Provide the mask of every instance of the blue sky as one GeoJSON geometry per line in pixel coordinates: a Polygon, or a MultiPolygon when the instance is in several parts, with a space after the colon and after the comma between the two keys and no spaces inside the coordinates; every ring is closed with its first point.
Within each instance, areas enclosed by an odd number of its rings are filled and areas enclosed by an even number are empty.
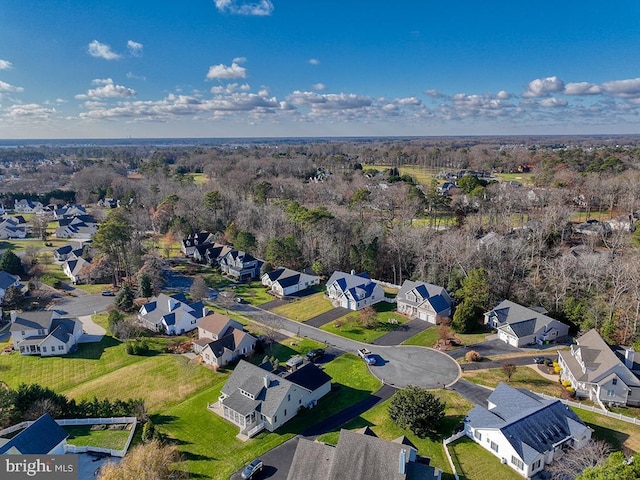
{"type": "Polygon", "coordinates": [[[0,138],[228,137],[307,136],[572,134],[640,132],[640,4],[637,0],[540,2],[472,1],[397,1],[209,0],[156,1],[143,0],[1,0],[0,5],[0,138]]]}

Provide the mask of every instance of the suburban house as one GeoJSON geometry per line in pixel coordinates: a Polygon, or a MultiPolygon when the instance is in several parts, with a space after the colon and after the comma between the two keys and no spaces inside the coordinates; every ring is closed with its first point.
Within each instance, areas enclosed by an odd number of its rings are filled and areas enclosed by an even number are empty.
{"type": "Polygon", "coordinates": [[[82,243],[78,242],[72,242],[68,244],[58,248],[53,251],[54,260],[61,263],[71,258],[77,258],[82,256],[84,252],[84,247],[82,243]]]}
{"type": "Polygon", "coordinates": [[[71,218],[63,218],[58,220],[58,226],[56,229],[55,234],[56,238],[66,238],[83,239],[90,240],[98,229],[97,223],[93,217],[89,215],[82,215],[71,218]]]}
{"type": "Polygon", "coordinates": [[[217,403],[209,406],[217,413],[240,428],[240,434],[251,437],[264,429],[274,431],[288,421],[296,416],[301,407],[312,408],[320,398],[329,393],[331,389],[331,377],[312,363],[306,363],[290,372],[273,371],[269,363],[259,367],[241,359],[223,387],[217,403]]]}
{"type": "Polygon", "coordinates": [[[17,288],[21,291],[25,290],[25,286],[20,283],[21,280],[19,276],[11,274],[5,271],[0,271],[0,303],[3,300],[7,290],[9,287],[13,286],[17,288]]]}
{"type": "MultiPolygon", "coordinates": [[[[219,266],[221,259],[229,252],[234,248],[230,246],[218,243],[214,243],[214,244],[208,247],[204,253],[203,261],[212,266],[219,266]]],[[[197,258],[195,252],[194,254],[194,258],[197,258]]]]}
{"type": "Polygon", "coordinates": [[[57,207],[53,209],[53,215],[54,219],[58,220],[64,218],[69,218],[78,216],[87,215],[87,212],[84,206],[80,205],[74,205],[68,204],[61,207],[57,207]]]}
{"type": "Polygon", "coordinates": [[[580,449],[590,440],[592,431],[573,411],[559,400],[546,400],[527,390],[511,388],[504,383],[500,383],[487,399],[487,408],[477,405],[467,415],[464,421],[465,434],[524,477],[529,478],[560,457],[569,449],[580,449]]]}
{"type": "Polygon", "coordinates": [[[451,317],[453,301],[447,291],[442,287],[428,283],[406,280],[400,289],[396,298],[398,312],[423,320],[433,324],[438,323],[438,319],[451,317]]]}
{"type": "Polygon", "coordinates": [[[215,235],[209,232],[199,232],[191,235],[181,240],[180,247],[184,255],[189,257],[193,256],[196,246],[201,245],[210,245],[214,243],[215,235]]]}
{"type": "Polygon", "coordinates": [[[570,381],[578,397],[586,397],[601,404],[640,406],[640,379],[632,373],[634,354],[633,349],[627,349],[625,363],[622,362],[596,330],[592,329],[578,338],[568,351],[559,351],[558,363],[561,368],[561,379],[570,381]]]}
{"type": "Polygon", "coordinates": [[[25,221],[21,222],[19,218],[15,217],[7,217],[0,222],[0,239],[19,239],[26,238],[27,234],[27,227],[25,221]]]}
{"type": "Polygon", "coordinates": [[[315,275],[311,275],[286,268],[281,267],[264,274],[261,278],[262,284],[269,288],[276,295],[281,297],[293,294],[305,290],[309,287],[320,284],[320,278],[315,275]]]}
{"type": "Polygon", "coordinates": [[[7,455],[58,455],[65,454],[66,448],[66,441],[69,435],[48,413],[45,413],[13,437],[9,439],[0,438],[0,454],[7,455]]]}
{"type": "Polygon", "coordinates": [[[201,301],[193,304],[188,304],[186,298],[183,294],[178,294],[170,296],[165,294],[161,294],[152,299],[141,307],[137,317],[139,322],[148,329],[157,332],[163,332],[169,335],[179,335],[197,328],[200,321],[204,316],[208,314],[208,310],[201,301]]]}
{"type": "Polygon", "coordinates": [[[44,207],[42,203],[38,201],[33,201],[26,199],[21,199],[19,200],[14,200],[14,211],[17,213],[37,213],[43,211],[44,207]]]}
{"type": "Polygon", "coordinates": [[[254,352],[257,339],[245,331],[242,324],[219,313],[213,312],[202,318],[198,325],[198,340],[193,341],[193,351],[201,356],[205,364],[218,368],[222,367],[242,357],[250,355],[254,352]]]}
{"type": "Polygon", "coordinates": [[[355,479],[378,480],[441,480],[442,471],[429,465],[430,459],[418,455],[417,450],[404,436],[392,441],[388,441],[378,438],[370,429],[365,428],[364,433],[342,429],[336,446],[303,438],[299,439],[288,475],[287,480],[348,480],[355,479]]]}
{"type": "Polygon", "coordinates": [[[535,344],[543,345],[564,339],[568,336],[569,326],[559,321],[549,317],[535,309],[525,307],[505,299],[490,311],[484,314],[484,323],[497,331],[499,339],[512,346],[519,347],[535,344]]]}
{"type": "Polygon", "coordinates": [[[361,273],[357,275],[353,272],[350,274],[339,271],[335,271],[326,284],[327,294],[334,305],[356,311],[384,300],[385,296],[382,286],[372,281],[366,273],[361,273]]]}
{"type": "Polygon", "coordinates": [[[73,284],[79,284],[85,282],[89,277],[88,270],[87,268],[90,264],[90,262],[81,257],[75,257],[75,255],[69,257],[69,259],[64,262],[62,268],[64,274],[70,279],[73,284]]]}
{"type": "Polygon", "coordinates": [[[260,270],[264,262],[243,251],[234,250],[230,250],[220,259],[219,264],[222,272],[241,281],[249,281],[257,279],[260,274],[260,270]]]}
{"type": "Polygon", "coordinates": [[[36,355],[45,356],[64,355],[74,350],[83,332],[82,324],[79,320],[71,318],[62,318],[53,310],[46,311],[24,312],[19,314],[15,311],[11,311],[11,322],[10,331],[14,347],[21,355],[36,355]]]}

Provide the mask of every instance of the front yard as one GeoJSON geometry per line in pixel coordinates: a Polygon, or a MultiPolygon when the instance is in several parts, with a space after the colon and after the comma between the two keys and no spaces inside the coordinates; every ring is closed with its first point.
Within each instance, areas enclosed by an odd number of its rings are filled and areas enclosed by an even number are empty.
{"type": "Polygon", "coordinates": [[[395,310],[395,304],[384,302],[379,302],[373,306],[377,313],[377,322],[374,327],[366,327],[361,325],[358,321],[359,312],[352,312],[322,326],[321,329],[331,333],[364,343],[370,343],[386,334],[399,328],[410,320],[407,317],[399,314],[395,310]]]}
{"type": "Polygon", "coordinates": [[[293,301],[285,305],[272,309],[273,313],[283,316],[292,320],[304,322],[321,314],[329,311],[333,309],[333,305],[331,304],[330,300],[326,298],[324,292],[314,294],[293,301]]]}

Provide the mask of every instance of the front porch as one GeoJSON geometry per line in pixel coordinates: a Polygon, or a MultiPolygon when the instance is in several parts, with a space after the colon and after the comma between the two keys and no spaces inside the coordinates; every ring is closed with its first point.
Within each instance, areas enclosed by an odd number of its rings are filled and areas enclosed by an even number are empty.
{"type": "Polygon", "coordinates": [[[224,405],[219,401],[207,405],[208,410],[220,416],[226,420],[232,423],[240,428],[240,432],[235,436],[243,442],[248,440],[266,428],[265,422],[260,419],[260,414],[254,411],[246,415],[242,415],[232,410],[224,405]]]}

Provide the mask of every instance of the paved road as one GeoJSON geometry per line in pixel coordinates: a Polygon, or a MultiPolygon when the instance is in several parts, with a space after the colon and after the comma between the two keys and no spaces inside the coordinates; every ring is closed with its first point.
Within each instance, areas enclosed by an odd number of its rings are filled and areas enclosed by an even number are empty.
{"type": "MultiPolygon", "coordinates": [[[[539,355],[533,355],[525,355],[498,360],[490,360],[486,361],[465,363],[461,366],[462,370],[467,371],[500,368],[506,361],[514,364],[517,366],[521,366],[534,364],[533,360],[534,356],[541,356],[539,355]]],[[[544,355],[546,358],[555,359],[557,358],[557,354],[544,355]]]]}
{"type": "Polygon", "coordinates": [[[497,339],[491,340],[479,343],[466,347],[456,349],[449,352],[449,355],[453,358],[462,358],[468,351],[473,350],[478,352],[481,356],[486,357],[497,355],[516,353],[523,351],[516,347],[509,345],[502,341],[497,339]]]}
{"type": "Polygon", "coordinates": [[[414,319],[401,327],[371,342],[376,345],[391,346],[398,345],[410,338],[432,326],[432,325],[425,321],[417,319],[414,319]]]}
{"type": "Polygon", "coordinates": [[[233,309],[253,318],[257,321],[281,330],[312,339],[346,352],[355,352],[366,345],[377,358],[378,364],[370,367],[371,373],[384,382],[395,387],[403,387],[410,384],[429,389],[441,388],[445,385],[451,385],[459,378],[460,372],[459,365],[446,354],[429,348],[410,346],[381,346],[364,344],[327,332],[306,324],[293,321],[247,304],[234,305],[233,309]]]}
{"type": "Polygon", "coordinates": [[[105,311],[114,302],[114,297],[104,297],[100,295],[95,295],[89,294],[81,290],[74,289],[72,295],[60,297],[50,308],[59,311],[65,315],[73,317],[78,317],[87,315],[91,315],[97,312],[105,311]]]}

